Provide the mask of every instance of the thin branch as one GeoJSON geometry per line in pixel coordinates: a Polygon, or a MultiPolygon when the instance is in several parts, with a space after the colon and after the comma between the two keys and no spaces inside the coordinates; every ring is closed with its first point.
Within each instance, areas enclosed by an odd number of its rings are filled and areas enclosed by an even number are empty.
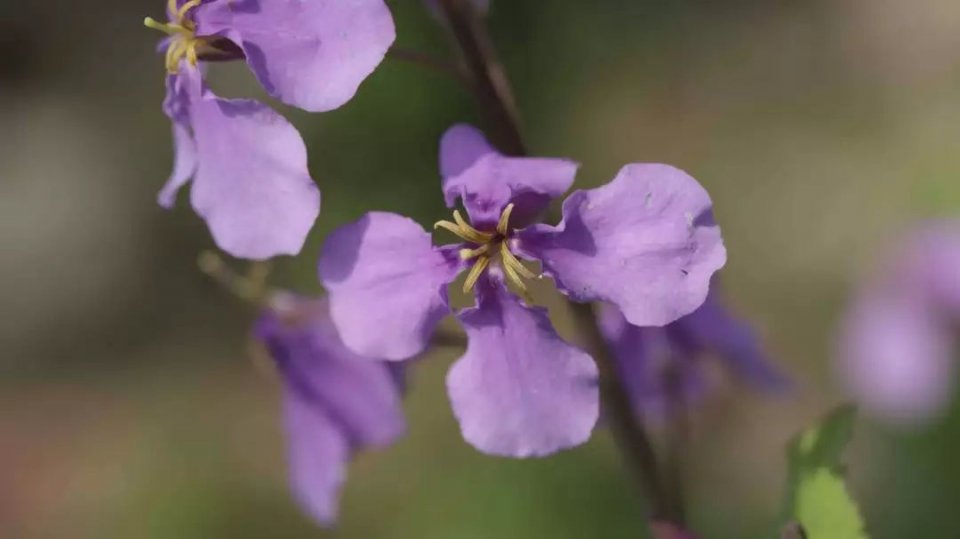
{"type": "Polygon", "coordinates": [[[387,53],[387,57],[393,60],[410,64],[432,71],[451,78],[460,84],[471,90],[473,89],[473,82],[468,72],[462,67],[458,65],[419,51],[412,50],[394,46],[387,53]]]}

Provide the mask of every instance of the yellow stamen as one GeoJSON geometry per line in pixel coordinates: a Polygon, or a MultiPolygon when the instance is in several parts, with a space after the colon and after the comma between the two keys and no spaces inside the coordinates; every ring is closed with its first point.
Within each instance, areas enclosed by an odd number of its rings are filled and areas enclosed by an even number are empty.
{"type": "Polygon", "coordinates": [[[461,260],[469,260],[488,253],[490,250],[490,244],[485,244],[475,249],[469,249],[465,248],[460,250],[459,253],[461,260]]]}
{"type": "Polygon", "coordinates": [[[464,282],[462,289],[464,293],[470,293],[476,284],[479,278],[490,263],[490,258],[486,256],[480,256],[474,264],[468,274],[464,282]]]}
{"type": "MultiPolygon", "coordinates": [[[[178,22],[183,23],[187,12],[200,4],[203,0],[190,0],[183,5],[177,12],[177,18],[178,22]]],[[[171,4],[175,6],[175,0],[173,0],[171,4]]]]}
{"type": "Polygon", "coordinates": [[[453,215],[456,223],[444,220],[436,222],[433,229],[442,228],[451,232],[466,241],[480,245],[488,243],[493,239],[493,235],[488,233],[478,231],[463,220],[458,211],[454,211],[453,215]]]}
{"type": "Polygon", "coordinates": [[[514,272],[527,279],[536,279],[540,276],[531,271],[522,264],[510,250],[505,241],[501,245],[501,257],[504,263],[505,268],[511,268],[514,272]]]}
{"type": "Polygon", "coordinates": [[[482,238],[486,241],[479,243],[484,243],[493,239],[493,234],[479,231],[467,222],[461,215],[457,209],[453,213],[454,219],[459,226],[470,235],[480,238],[482,238]]]}
{"type": "Polygon", "coordinates": [[[166,53],[165,66],[170,74],[178,71],[181,59],[185,58],[191,65],[196,66],[199,60],[200,49],[207,44],[206,39],[195,36],[195,24],[190,20],[186,18],[188,12],[201,4],[202,0],[191,0],[183,4],[179,9],[176,5],[176,0],[169,0],[167,7],[168,12],[173,21],[165,23],[161,23],[150,17],[144,18],[144,25],[149,28],[163,32],[171,37],[166,53]]]}
{"type": "Polygon", "coordinates": [[[497,226],[497,230],[500,235],[506,236],[509,231],[508,227],[509,223],[509,219],[512,213],[515,204],[511,203],[506,206],[501,215],[497,226]]]}
{"type": "Polygon", "coordinates": [[[532,303],[532,299],[526,286],[514,267],[512,267],[508,264],[504,264],[503,268],[508,280],[518,291],[521,297],[528,303],[532,303]]]}

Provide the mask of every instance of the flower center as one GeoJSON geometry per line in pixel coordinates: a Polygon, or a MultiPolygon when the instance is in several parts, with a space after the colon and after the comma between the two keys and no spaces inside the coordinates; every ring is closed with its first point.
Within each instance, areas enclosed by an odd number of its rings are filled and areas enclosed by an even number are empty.
{"type": "Polygon", "coordinates": [[[186,17],[187,13],[200,4],[203,0],[190,0],[177,8],[177,0],[168,0],[168,11],[172,16],[173,21],[166,23],[161,23],[150,17],[144,18],[144,25],[149,28],[163,32],[171,37],[166,52],[165,65],[168,72],[174,75],[178,70],[180,61],[185,57],[192,66],[197,66],[199,53],[208,45],[207,39],[195,35],[196,26],[194,22],[186,17]]]}
{"type": "Polygon", "coordinates": [[[456,209],[453,213],[453,221],[439,221],[434,224],[434,229],[442,228],[451,232],[467,242],[477,246],[473,248],[463,248],[458,252],[462,260],[475,260],[463,284],[463,293],[470,293],[483,273],[497,256],[508,281],[518,289],[523,297],[529,301],[529,294],[523,279],[534,279],[540,276],[527,269],[512,252],[509,246],[509,241],[512,231],[509,226],[509,220],[514,207],[512,203],[505,207],[494,232],[479,231],[466,221],[456,209]]]}

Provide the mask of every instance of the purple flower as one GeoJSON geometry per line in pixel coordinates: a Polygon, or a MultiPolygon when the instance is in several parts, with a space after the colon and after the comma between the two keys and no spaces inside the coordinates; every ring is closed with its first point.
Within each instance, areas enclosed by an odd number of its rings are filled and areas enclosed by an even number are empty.
{"type": "Polygon", "coordinates": [[[395,36],[392,16],[382,0],[355,0],[348,2],[306,2],[291,0],[170,0],[167,8],[169,23],[160,23],[148,18],[145,24],[170,35],[160,44],[166,55],[167,93],[163,109],[174,125],[175,169],[157,198],[162,206],[170,208],[180,187],[193,178],[192,206],[206,220],[219,247],[237,257],[256,259],[299,252],[319,212],[320,194],[307,169],[305,145],[294,127],[268,107],[253,100],[220,99],[203,84],[200,61],[245,60],[268,93],[289,104],[311,111],[325,111],[344,105],[383,58],[395,36]]]}
{"type": "Polygon", "coordinates": [[[660,417],[668,415],[677,400],[687,404],[697,401],[705,393],[708,383],[704,376],[704,361],[716,357],[737,377],[752,385],[765,390],[782,390],[790,384],[766,356],[756,336],[748,325],[731,315],[718,299],[715,283],[705,302],[696,311],[663,327],[640,327],[629,324],[617,308],[606,304],[600,314],[601,328],[613,351],[619,374],[629,392],[638,415],[660,417]]]}
{"type": "Polygon", "coordinates": [[[367,447],[383,447],[393,442],[405,432],[405,422],[401,407],[401,394],[394,364],[361,359],[343,345],[329,319],[326,302],[320,299],[310,299],[287,294],[276,295],[255,326],[255,335],[265,346],[275,361],[283,383],[283,411],[287,442],[291,484],[296,497],[304,510],[321,524],[331,525],[337,517],[339,492],[345,480],[346,468],[353,454],[367,447]]]}
{"type": "Polygon", "coordinates": [[[936,417],[950,401],[955,383],[955,331],[960,321],[960,221],[944,221],[927,224],[910,233],[876,275],[857,294],[841,328],[839,369],[846,386],[867,412],[881,419],[902,424],[920,423],[936,417]]]}
{"type": "Polygon", "coordinates": [[[612,182],[600,188],[572,193],[563,204],[563,220],[557,227],[533,223],[549,202],[572,186],[578,164],[562,159],[508,157],[495,152],[477,129],[458,124],[442,138],[440,163],[445,201],[451,209],[459,199],[468,211],[470,223],[454,210],[453,221],[440,221],[434,226],[453,233],[462,242],[434,247],[430,235],[412,220],[394,214],[373,212],[333,233],[326,242],[319,269],[322,282],[330,294],[331,314],[346,345],[361,355],[396,360],[406,359],[424,350],[437,323],[450,311],[446,287],[469,266],[463,289],[476,295],[476,306],[456,313],[468,336],[467,351],[448,372],[447,388],[465,439],[485,453],[518,457],[548,454],[587,441],[598,414],[596,368],[588,355],[562,340],[553,329],[544,309],[532,307],[508,290],[509,285],[526,298],[525,279],[538,277],[519,260],[539,261],[561,292],[577,301],[606,301],[618,306],[632,324],[663,325],[695,310],[705,300],[711,275],[726,262],[718,227],[712,221],[710,199],[701,186],[685,173],[666,165],[626,165],[612,182]]]}

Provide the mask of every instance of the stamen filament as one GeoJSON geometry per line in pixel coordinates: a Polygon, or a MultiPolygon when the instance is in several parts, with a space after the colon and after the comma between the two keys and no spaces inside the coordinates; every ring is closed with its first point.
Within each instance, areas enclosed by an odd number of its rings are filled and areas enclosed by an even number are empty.
{"type": "Polygon", "coordinates": [[[507,264],[503,264],[503,268],[508,280],[517,288],[520,295],[527,303],[532,303],[532,298],[525,284],[517,273],[516,269],[507,264]]]}
{"type": "MultiPolygon", "coordinates": [[[[200,4],[203,0],[190,0],[183,5],[177,12],[177,18],[178,22],[183,22],[185,16],[187,12],[200,4]]],[[[175,0],[174,3],[175,6],[175,0]]]]}
{"type": "Polygon", "coordinates": [[[457,209],[453,213],[454,220],[461,228],[469,234],[485,240],[477,243],[485,243],[494,238],[493,234],[482,232],[478,230],[468,223],[461,215],[457,209]]]}
{"type": "MultiPolygon", "coordinates": [[[[442,228],[451,232],[460,238],[468,242],[482,245],[487,243],[491,240],[493,236],[485,233],[480,232],[469,226],[465,228],[449,221],[442,220],[434,223],[434,229],[442,228]]],[[[454,216],[455,220],[459,215],[455,211],[454,216]]]]}
{"type": "Polygon", "coordinates": [[[501,245],[501,257],[504,263],[505,268],[511,268],[514,272],[527,279],[538,279],[540,276],[534,273],[522,264],[510,250],[505,241],[501,245]]]}
{"type": "Polygon", "coordinates": [[[178,33],[178,29],[173,25],[169,23],[161,23],[157,21],[151,17],[145,17],[143,24],[148,28],[166,33],[166,34],[171,35],[178,33]]]}
{"type": "Polygon", "coordinates": [[[462,289],[464,293],[470,293],[476,284],[479,278],[490,263],[490,258],[486,256],[480,256],[474,264],[468,274],[464,282],[462,289]]]}
{"type": "Polygon", "coordinates": [[[469,249],[465,248],[460,250],[459,253],[461,260],[469,260],[476,257],[487,254],[490,250],[490,244],[485,244],[475,249],[469,249]]]}
{"type": "Polygon", "coordinates": [[[509,203],[504,209],[501,215],[497,226],[497,230],[500,235],[506,236],[509,231],[508,227],[509,225],[509,219],[512,213],[514,207],[514,203],[509,203]]]}

